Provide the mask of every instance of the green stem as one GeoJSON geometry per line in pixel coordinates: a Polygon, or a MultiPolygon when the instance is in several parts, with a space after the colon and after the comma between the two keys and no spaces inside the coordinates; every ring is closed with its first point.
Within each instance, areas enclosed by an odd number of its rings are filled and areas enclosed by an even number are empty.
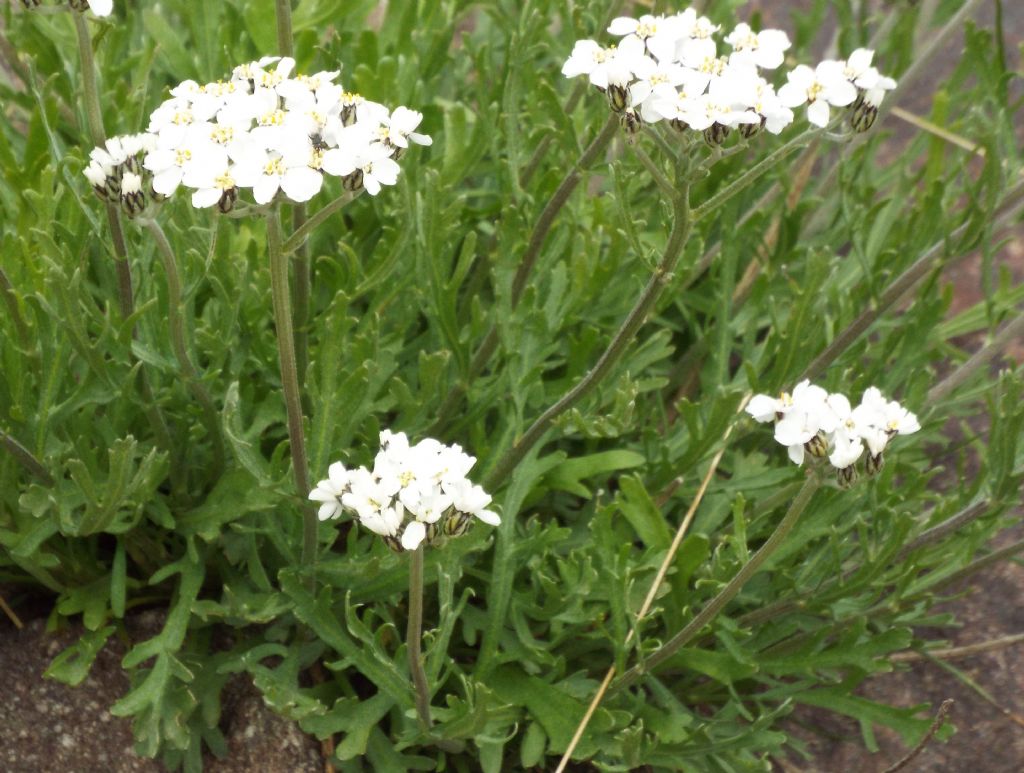
{"type": "Polygon", "coordinates": [[[294,49],[291,8],[291,0],[276,0],[276,12],[277,32],[278,50],[281,56],[290,57],[294,57],[294,49]]]}
{"type": "MultiPolygon", "coordinates": [[[[311,266],[304,241],[295,251],[294,272],[295,276],[293,297],[296,361],[297,372],[300,383],[304,383],[308,360],[308,325],[311,282],[311,266]]],[[[283,56],[294,57],[294,40],[292,22],[291,0],[276,0],[276,12],[278,51],[283,56]]],[[[292,225],[294,233],[300,231],[306,220],[305,205],[295,204],[292,211],[292,225]]]]}
{"type": "Polygon", "coordinates": [[[634,146],[633,151],[664,194],[671,197],[675,195],[675,191],[673,186],[651,158],[641,148],[634,146]]]}
{"type": "Polygon", "coordinates": [[[54,486],[54,480],[44,466],[30,451],[9,434],[0,429],[0,444],[30,473],[36,477],[47,486],[54,486]]]}
{"type": "Polygon", "coordinates": [[[422,661],[421,648],[424,589],[424,549],[422,544],[415,550],[410,552],[409,579],[409,612],[406,641],[410,673],[415,687],[416,707],[421,729],[424,733],[429,732],[432,725],[430,706],[430,696],[428,684],[422,661]]]}
{"type": "Polygon", "coordinates": [[[332,201],[302,223],[283,244],[281,248],[282,253],[286,256],[291,254],[304,245],[310,234],[314,230],[334,214],[360,195],[362,191],[354,193],[346,192],[332,201]]]}
{"type": "Polygon", "coordinates": [[[798,135],[773,151],[732,181],[721,188],[710,198],[694,210],[693,217],[695,221],[700,220],[720,207],[754,183],[767,172],[791,154],[809,144],[814,137],[820,133],[821,129],[809,129],[798,135]]]}
{"type": "MultiPolygon", "coordinates": [[[[579,183],[584,170],[590,166],[611,141],[618,129],[618,120],[613,114],[598,135],[584,151],[546,204],[535,224],[528,243],[513,279],[511,290],[511,309],[517,307],[546,238],[558,214],[565,205],[579,183]]],[[[437,434],[447,425],[473,380],[481,373],[496,350],[500,340],[497,324],[491,326],[471,361],[464,380],[451,387],[438,411],[438,417],[430,431],[437,434]]]]}
{"type": "Polygon", "coordinates": [[[637,682],[646,672],[651,671],[675,654],[701,631],[742,589],[749,579],[755,575],[767,559],[775,552],[792,530],[820,485],[820,479],[816,473],[812,473],[796,496],[782,520],[763,545],[739,570],[729,583],[705,606],[697,616],[678,633],[642,662],[625,673],[614,683],[609,692],[618,692],[637,682]]]}
{"type": "Polygon", "coordinates": [[[979,369],[985,366],[1011,342],[1016,341],[1024,337],[1024,312],[1012,321],[1005,325],[1001,331],[989,342],[976,352],[961,366],[929,391],[926,399],[927,405],[939,405],[954,391],[966,381],[979,369]]]}
{"type": "MultiPolygon", "coordinates": [[[[927,275],[945,257],[948,245],[959,240],[974,224],[968,220],[948,235],[937,241],[885,289],[875,303],[863,311],[845,328],[830,343],[807,367],[798,380],[815,379],[868,329],[890,307],[927,275]]],[[[1007,193],[1002,213],[995,218],[992,229],[997,230],[1012,223],[1024,202],[1024,184],[1019,184],[1007,193]]]]}
{"type": "Polygon", "coordinates": [[[201,380],[188,352],[187,334],[183,314],[183,292],[175,254],[161,226],[154,220],[141,218],[137,221],[149,231],[155,242],[165,270],[168,292],[168,322],[173,350],[186,383],[201,407],[207,432],[214,446],[214,462],[210,477],[217,481],[223,472],[225,463],[225,446],[218,412],[213,400],[201,380]]]}
{"type": "MultiPolygon", "coordinates": [[[[306,500],[310,490],[304,432],[301,399],[295,353],[295,346],[289,288],[288,261],[283,247],[279,214],[273,209],[266,216],[272,295],[282,386],[285,404],[294,478],[300,499],[306,500]]],[[[303,509],[303,532],[302,565],[310,567],[315,565],[317,544],[317,515],[306,505],[303,509]]]]}
{"type": "Polygon", "coordinates": [[[646,320],[668,282],[682,254],[691,229],[691,219],[688,201],[689,189],[687,182],[682,182],[673,202],[673,226],[661,261],[628,315],[595,365],[575,386],[540,416],[500,459],[487,476],[483,487],[490,491],[496,490],[534,445],[540,440],[555,419],[574,406],[590,393],[614,367],[632,342],[633,337],[646,320]]]}
{"type": "Polygon", "coordinates": [[[30,351],[32,343],[28,327],[20,312],[17,299],[13,286],[5,272],[0,268],[0,293],[3,297],[16,332],[22,350],[28,355],[34,354],[30,351]]]}

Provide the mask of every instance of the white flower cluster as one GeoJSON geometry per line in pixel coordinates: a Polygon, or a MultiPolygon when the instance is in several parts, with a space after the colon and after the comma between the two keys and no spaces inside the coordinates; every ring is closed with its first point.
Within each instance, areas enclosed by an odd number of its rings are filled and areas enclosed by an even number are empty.
{"type": "Polygon", "coordinates": [[[825,60],[814,69],[801,64],[788,74],[788,81],[778,90],[760,73],[780,68],[791,45],[785,31],[770,29],[754,32],[745,22],[738,25],[721,41],[729,47],[725,54],[715,36],[720,28],[690,8],[675,15],[614,18],[607,31],[621,38],[617,45],[605,47],[592,40],[578,40],[561,73],[570,78],[586,75],[592,84],[605,93],[613,110],[622,114],[627,128],[665,120],[681,131],[688,129],[702,132],[709,144],[719,145],[733,128],[749,138],[763,128],[776,135],[794,121],[793,109],[806,104],[808,121],[822,128],[830,124],[830,107],[849,107],[851,124],[858,132],[870,129],[885,91],[897,85],[870,65],[874,52],[860,48],[846,61],[825,60]]]}
{"type": "MultiPolygon", "coordinates": [[[[72,9],[79,12],[84,12],[90,9],[97,17],[105,17],[111,15],[113,8],[113,0],[67,0],[67,4],[72,9]]],[[[28,10],[37,7],[41,4],[41,0],[22,0],[23,4],[28,10]]]]}
{"type": "Polygon", "coordinates": [[[394,551],[414,550],[425,541],[430,544],[443,538],[464,534],[474,516],[492,526],[500,523],[499,515],[487,509],[491,502],[491,496],[466,477],[476,460],[457,445],[448,446],[429,438],[411,446],[406,435],[385,430],[380,435],[380,448],[371,471],[364,467],[348,471],[340,461],[330,465],[328,478],[320,481],[308,498],[322,503],[318,513],[320,520],[335,519],[346,510],[354,513],[362,525],[381,536],[394,551]]]}
{"type": "Polygon", "coordinates": [[[146,173],[143,167],[144,156],[156,148],[156,136],[144,133],[114,137],[106,141],[105,146],[94,148],[90,154],[90,161],[83,173],[99,197],[115,203],[119,202],[129,217],[139,214],[145,209],[148,200],[156,195],[145,183],[146,173]]]}
{"type": "Polygon", "coordinates": [[[883,464],[882,454],[890,440],[896,435],[911,434],[921,429],[917,417],[897,402],[886,400],[877,388],[871,386],[864,393],[860,404],[854,409],[846,396],[839,393],[830,393],[806,380],[796,386],[792,393],[783,392],[778,398],[763,394],[754,395],[746,407],[746,412],[759,422],[775,421],[775,439],[787,448],[789,458],[798,465],[804,461],[805,451],[819,457],[828,456],[830,463],[838,470],[840,483],[848,485],[855,477],[854,465],[862,455],[866,444],[868,451],[866,469],[869,474],[875,474],[883,464]]]}
{"type": "Polygon", "coordinates": [[[148,132],[155,137],[153,148],[148,152],[142,165],[152,177],[152,189],[161,196],[170,196],[181,186],[191,189],[193,207],[218,206],[222,212],[231,211],[241,189],[251,189],[256,204],[270,203],[280,191],[291,201],[306,202],[321,190],[325,174],[340,177],[346,190],[361,190],[376,196],[383,185],[395,185],[400,170],[397,160],[411,143],[430,145],[432,139],[415,131],[423,115],[405,107],[390,109],[344,90],[336,82],[338,71],[293,76],[294,59],[269,57],[235,68],[230,79],[202,85],[188,80],[171,90],[171,96],[151,114],[148,132]]]}

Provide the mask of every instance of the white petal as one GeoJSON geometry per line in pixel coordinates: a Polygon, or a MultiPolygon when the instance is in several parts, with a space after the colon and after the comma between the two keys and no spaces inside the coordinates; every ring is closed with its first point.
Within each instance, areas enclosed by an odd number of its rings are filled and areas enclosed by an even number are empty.
{"type": "Polygon", "coordinates": [[[804,447],[801,443],[800,445],[792,445],[787,447],[787,452],[789,457],[792,462],[801,466],[804,459],[804,447]]]}
{"type": "Polygon", "coordinates": [[[481,510],[475,513],[475,516],[487,524],[492,526],[496,526],[500,525],[501,521],[500,517],[495,512],[488,510],[481,510]]]}
{"type": "Polygon", "coordinates": [[[89,6],[91,11],[98,17],[104,17],[108,16],[112,13],[113,5],[113,0],[89,0],[89,6]]]}
{"type": "Polygon", "coordinates": [[[211,188],[197,190],[193,193],[191,199],[193,207],[200,208],[207,208],[212,206],[220,200],[222,193],[219,189],[211,188]]]}
{"type": "Polygon", "coordinates": [[[308,167],[296,167],[288,170],[281,181],[281,187],[290,199],[297,202],[304,202],[309,200],[320,191],[323,181],[323,176],[317,171],[308,167]]]}
{"type": "Polygon", "coordinates": [[[829,123],[829,106],[828,102],[822,99],[818,99],[808,107],[807,115],[810,123],[823,128],[829,123]]]}
{"type": "Polygon", "coordinates": [[[421,521],[413,521],[406,526],[401,538],[401,543],[403,548],[411,551],[417,549],[426,536],[426,527],[421,521]]]}

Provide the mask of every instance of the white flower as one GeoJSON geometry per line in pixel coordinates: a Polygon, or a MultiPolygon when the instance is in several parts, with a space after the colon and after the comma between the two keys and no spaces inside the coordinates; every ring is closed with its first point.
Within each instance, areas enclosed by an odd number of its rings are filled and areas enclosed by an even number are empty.
{"type": "Polygon", "coordinates": [[[349,474],[341,462],[335,462],[329,466],[327,479],[321,480],[309,495],[310,500],[322,502],[317,515],[320,520],[337,519],[343,511],[342,496],[348,488],[348,482],[349,474]]]}
{"type": "Polygon", "coordinates": [[[488,508],[492,497],[465,477],[476,460],[456,445],[448,446],[428,437],[412,446],[405,433],[380,432],[380,449],[375,458],[372,471],[362,467],[348,472],[340,462],[331,466],[328,479],[319,482],[308,498],[322,503],[319,515],[321,519],[335,518],[346,510],[354,513],[362,525],[385,538],[388,545],[396,550],[415,550],[425,542],[430,543],[463,533],[473,516],[493,526],[501,522],[499,516],[488,508]]]}
{"type": "Polygon", "coordinates": [[[113,0],[88,0],[90,10],[98,17],[105,17],[111,15],[113,8],[113,0]]]}
{"type": "Polygon", "coordinates": [[[678,17],[668,17],[643,15],[639,20],[627,17],[619,17],[613,20],[608,28],[608,32],[617,36],[624,36],[622,43],[634,40],[640,41],[661,63],[670,62],[675,56],[677,43],[686,33],[678,17]]]}
{"type": "Polygon", "coordinates": [[[786,50],[790,49],[791,43],[786,33],[780,30],[768,29],[755,33],[746,23],[741,23],[724,39],[734,50],[733,57],[764,69],[775,69],[783,63],[786,50]]]}
{"type": "Polygon", "coordinates": [[[790,108],[808,104],[808,120],[816,126],[825,127],[829,123],[830,111],[829,106],[844,107],[854,102],[857,96],[857,88],[844,77],[844,63],[829,60],[821,63],[813,70],[805,65],[800,65],[788,74],[788,82],[778,91],[778,96],[783,105],[790,108]]]}

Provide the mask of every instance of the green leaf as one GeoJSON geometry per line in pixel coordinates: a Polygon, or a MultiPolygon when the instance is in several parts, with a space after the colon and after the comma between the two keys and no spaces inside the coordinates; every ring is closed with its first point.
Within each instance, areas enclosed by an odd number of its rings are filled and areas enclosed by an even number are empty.
{"type": "Polygon", "coordinates": [[[663,515],[652,500],[639,476],[625,476],[619,482],[621,493],[616,501],[621,512],[647,547],[662,550],[667,549],[671,543],[672,533],[663,515]]]}

